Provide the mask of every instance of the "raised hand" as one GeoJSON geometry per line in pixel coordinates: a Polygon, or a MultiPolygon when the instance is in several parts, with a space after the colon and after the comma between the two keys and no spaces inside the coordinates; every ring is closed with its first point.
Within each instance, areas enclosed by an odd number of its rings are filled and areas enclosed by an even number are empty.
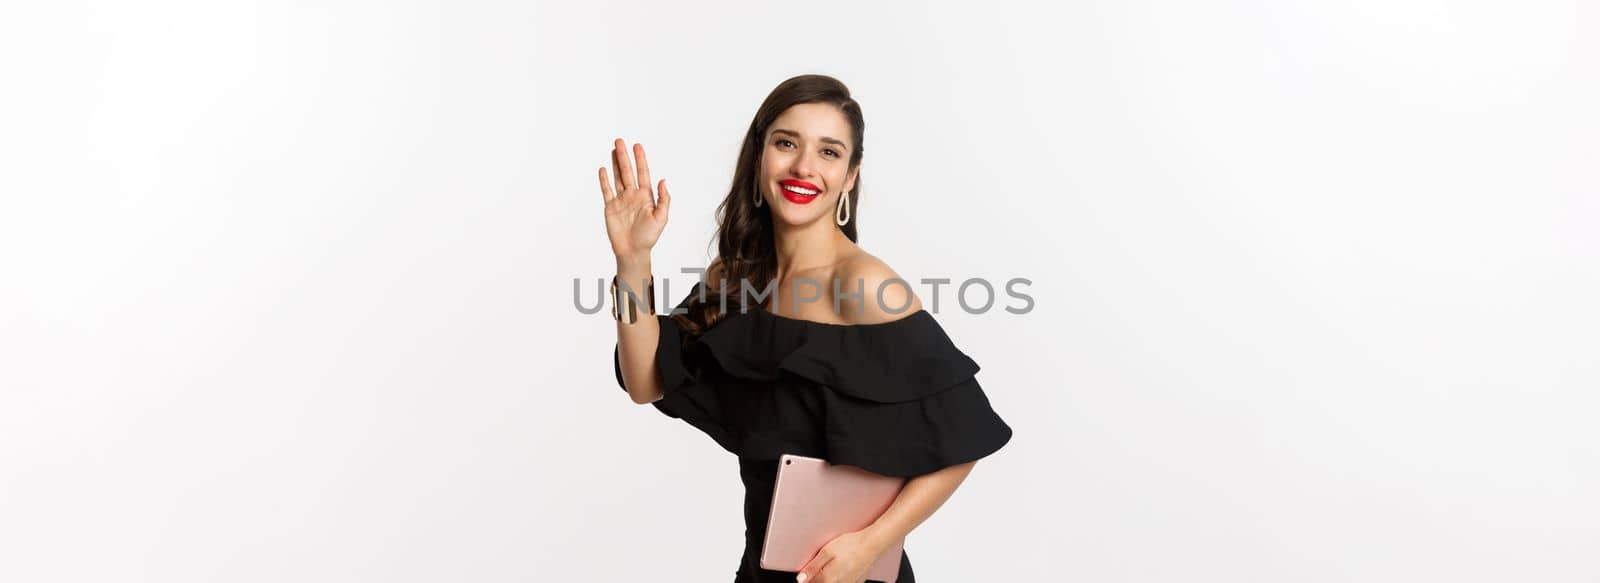
{"type": "Polygon", "coordinates": [[[607,231],[613,250],[619,260],[647,259],[666,224],[671,200],[664,179],[660,181],[657,190],[659,196],[652,194],[648,164],[643,146],[637,143],[633,147],[633,157],[637,158],[638,168],[636,172],[629,156],[626,143],[617,137],[612,153],[612,164],[616,177],[614,183],[604,167],[600,167],[598,175],[605,202],[605,219],[607,231]]]}

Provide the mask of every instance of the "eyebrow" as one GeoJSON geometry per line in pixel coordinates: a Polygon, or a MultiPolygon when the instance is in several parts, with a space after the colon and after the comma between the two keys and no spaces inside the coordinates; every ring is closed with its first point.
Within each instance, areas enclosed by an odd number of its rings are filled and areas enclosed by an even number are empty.
{"type": "MultiPolygon", "coordinates": [[[[850,149],[844,142],[831,137],[823,136],[818,139],[822,142],[836,145],[847,151],[850,149]]],[[[780,128],[772,130],[772,134],[788,134],[798,138],[803,137],[800,133],[790,130],[780,128]]]]}

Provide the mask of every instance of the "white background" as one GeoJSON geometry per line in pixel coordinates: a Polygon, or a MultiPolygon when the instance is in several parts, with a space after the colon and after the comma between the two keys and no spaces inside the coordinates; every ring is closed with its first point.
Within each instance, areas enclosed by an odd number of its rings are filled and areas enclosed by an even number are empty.
{"type": "Polygon", "coordinates": [[[907,543],[922,581],[1594,581],[1600,578],[1600,309],[1600,28],[1593,2],[1241,1],[962,4],[593,2],[7,3],[0,18],[0,581],[728,581],[743,545],[737,460],[687,425],[631,403],[614,381],[610,316],[576,311],[572,284],[613,274],[595,175],[615,137],[641,142],[676,195],[671,222],[654,255],[658,277],[707,262],[714,204],[726,193],[738,144],[760,100],[785,77],[829,73],[851,86],[867,117],[860,243],[908,278],[1030,277],[1033,312],[968,314],[943,297],[935,315],[983,369],[978,378],[1015,433],[907,543]]]}

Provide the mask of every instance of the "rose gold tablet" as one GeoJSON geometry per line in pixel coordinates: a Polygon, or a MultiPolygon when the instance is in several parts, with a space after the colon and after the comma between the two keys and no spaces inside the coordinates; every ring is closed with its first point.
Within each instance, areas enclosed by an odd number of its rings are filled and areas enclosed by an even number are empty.
{"type": "MultiPolygon", "coordinates": [[[[905,478],[879,475],[854,466],[829,464],[826,460],[789,454],[780,456],[776,481],[760,565],[766,569],[797,572],[827,543],[837,536],[867,527],[889,508],[906,482],[905,478]]],[[[904,537],[891,544],[868,570],[867,579],[894,583],[897,577],[904,543],[904,537]]]]}

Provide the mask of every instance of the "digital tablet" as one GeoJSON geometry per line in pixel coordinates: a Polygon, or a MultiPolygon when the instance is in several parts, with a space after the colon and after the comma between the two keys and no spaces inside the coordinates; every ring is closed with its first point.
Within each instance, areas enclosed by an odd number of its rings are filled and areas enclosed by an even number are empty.
{"type": "MultiPolygon", "coordinates": [[[[905,478],[880,475],[854,466],[829,464],[826,460],[783,453],[780,460],[760,565],[764,569],[797,572],[827,543],[842,534],[859,530],[870,525],[891,506],[906,482],[905,478]]],[[[885,549],[868,571],[867,579],[892,583],[896,581],[903,551],[904,536],[885,549]]]]}

